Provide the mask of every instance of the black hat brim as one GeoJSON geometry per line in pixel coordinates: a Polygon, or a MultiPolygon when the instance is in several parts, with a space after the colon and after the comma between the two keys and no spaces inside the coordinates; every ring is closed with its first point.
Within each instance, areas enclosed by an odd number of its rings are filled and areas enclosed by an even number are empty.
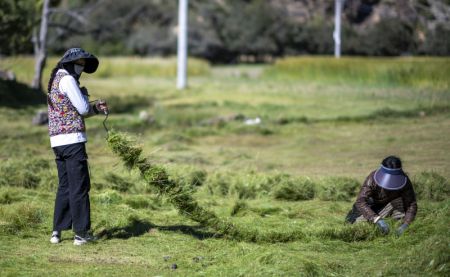
{"type": "Polygon", "coordinates": [[[73,48],[68,50],[60,61],[61,64],[73,62],[79,59],[84,59],[85,61],[84,72],[89,73],[94,73],[97,69],[99,64],[99,60],[92,54],[80,48],[73,48]]]}

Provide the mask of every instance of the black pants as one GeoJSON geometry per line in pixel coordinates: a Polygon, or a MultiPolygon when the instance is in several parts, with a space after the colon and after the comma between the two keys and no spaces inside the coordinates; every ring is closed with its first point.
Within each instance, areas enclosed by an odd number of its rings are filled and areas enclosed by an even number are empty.
{"type": "Polygon", "coordinates": [[[53,149],[58,172],[59,184],[55,202],[53,230],[58,231],[67,230],[72,228],[76,234],[82,234],[90,230],[91,225],[90,218],[90,203],[89,199],[90,181],[85,143],[77,143],[73,144],[55,147],[53,149]]]}

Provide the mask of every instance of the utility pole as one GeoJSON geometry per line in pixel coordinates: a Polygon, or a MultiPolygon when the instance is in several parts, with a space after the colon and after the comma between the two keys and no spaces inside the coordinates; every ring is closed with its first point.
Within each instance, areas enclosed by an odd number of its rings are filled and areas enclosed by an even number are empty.
{"type": "Polygon", "coordinates": [[[335,27],[333,35],[334,40],[335,44],[335,48],[334,55],[335,53],[335,58],[340,58],[341,54],[341,19],[342,7],[345,0],[335,0],[335,27]]]}
{"type": "Polygon", "coordinates": [[[177,89],[185,89],[187,81],[187,72],[186,74],[187,68],[187,20],[188,0],[179,0],[178,28],[178,33],[177,66],[177,89]]]}

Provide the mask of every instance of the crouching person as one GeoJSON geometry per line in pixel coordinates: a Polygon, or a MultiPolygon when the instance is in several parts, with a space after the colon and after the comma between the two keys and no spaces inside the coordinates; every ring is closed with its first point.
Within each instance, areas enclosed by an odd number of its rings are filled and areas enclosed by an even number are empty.
{"type": "Polygon", "coordinates": [[[376,224],[383,234],[388,234],[390,230],[389,226],[383,219],[387,217],[391,217],[398,220],[402,219],[402,223],[396,231],[396,235],[401,235],[408,227],[415,218],[417,210],[417,204],[414,190],[410,180],[407,175],[403,172],[401,161],[398,157],[392,156],[388,156],[382,162],[381,167],[370,173],[362,186],[356,201],[346,218],[346,222],[353,223],[363,221],[368,221],[376,224]]]}

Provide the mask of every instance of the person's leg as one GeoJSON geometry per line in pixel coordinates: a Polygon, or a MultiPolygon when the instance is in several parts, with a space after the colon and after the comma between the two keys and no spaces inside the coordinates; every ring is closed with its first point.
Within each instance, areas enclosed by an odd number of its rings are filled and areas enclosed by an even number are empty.
{"type": "MultiPolygon", "coordinates": [[[[363,222],[367,222],[368,221],[361,213],[356,206],[356,204],[354,204],[351,211],[350,210],[346,217],[346,222],[353,223],[363,222]]],[[[372,210],[374,210],[375,205],[373,200],[370,196],[367,200],[367,203],[372,210]]]]}
{"type": "Polygon", "coordinates": [[[54,150],[56,156],[55,161],[57,166],[59,183],[55,201],[54,213],[53,224],[53,230],[60,232],[63,230],[67,230],[72,228],[72,218],[69,200],[69,185],[67,173],[66,168],[66,163],[62,154],[63,147],[56,147],[54,150]]]}
{"type": "Polygon", "coordinates": [[[67,158],[66,163],[66,167],[70,191],[70,203],[74,232],[78,235],[84,235],[89,231],[91,226],[90,215],[90,203],[89,199],[90,181],[88,166],[87,161],[87,156],[84,143],[72,144],[66,150],[66,154],[67,158]]]}
{"type": "Polygon", "coordinates": [[[366,221],[367,221],[362,215],[357,208],[355,204],[352,207],[352,208],[348,213],[345,219],[345,221],[352,224],[357,222],[366,221]]]}

